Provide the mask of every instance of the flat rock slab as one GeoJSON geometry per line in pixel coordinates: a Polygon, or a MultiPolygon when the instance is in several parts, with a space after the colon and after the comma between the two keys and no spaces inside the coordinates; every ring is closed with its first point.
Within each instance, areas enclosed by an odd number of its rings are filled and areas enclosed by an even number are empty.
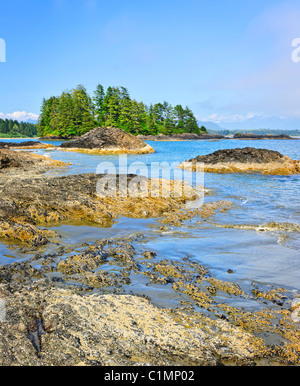
{"type": "Polygon", "coordinates": [[[217,321],[212,332],[201,328],[207,321],[199,322],[199,326],[188,327],[166,310],[161,310],[150,304],[147,300],[134,296],[98,295],[82,296],[70,290],[51,288],[37,284],[32,286],[16,286],[12,287],[0,286],[0,296],[6,303],[6,323],[0,323],[0,366],[33,365],[49,366],[102,365],[106,366],[117,365],[217,365],[219,357],[224,356],[222,347],[227,346],[226,357],[233,358],[238,361],[256,357],[259,340],[224,321],[217,321]]]}

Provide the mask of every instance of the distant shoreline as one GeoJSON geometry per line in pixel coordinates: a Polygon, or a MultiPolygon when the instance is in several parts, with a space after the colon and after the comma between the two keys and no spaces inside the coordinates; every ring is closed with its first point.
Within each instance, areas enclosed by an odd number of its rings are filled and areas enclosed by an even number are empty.
{"type": "Polygon", "coordinates": [[[35,140],[39,139],[38,135],[37,137],[0,137],[0,140],[6,139],[7,140],[13,140],[17,139],[24,140],[35,140]]]}
{"type": "Polygon", "coordinates": [[[300,139],[300,137],[296,137],[290,136],[284,134],[276,135],[267,135],[245,134],[241,134],[232,136],[225,136],[213,134],[204,134],[200,135],[189,133],[184,134],[176,134],[169,136],[160,134],[156,136],[150,135],[138,135],[138,139],[139,138],[145,141],[177,141],[206,140],[273,140],[293,140],[300,139]]]}

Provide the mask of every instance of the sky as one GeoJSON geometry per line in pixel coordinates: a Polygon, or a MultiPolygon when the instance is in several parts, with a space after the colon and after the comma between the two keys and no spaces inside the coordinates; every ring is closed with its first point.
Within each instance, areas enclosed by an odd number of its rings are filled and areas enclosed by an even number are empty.
{"type": "Polygon", "coordinates": [[[230,122],[242,122],[248,119],[274,117],[300,120],[300,49],[298,62],[297,40],[300,36],[300,0],[184,0],[138,0],[12,0],[1,3],[0,24],[0,41],[5,41],[6,53],[5,62],[0,62],[0,118],[37,119],[42,100],[74,88],[82,83],[92,95],[97,85],[127,87],[132,98],[147,104],[167,101],[173,105],[189,106],[199,120],[216,122],[220,125],[230,122]]]}

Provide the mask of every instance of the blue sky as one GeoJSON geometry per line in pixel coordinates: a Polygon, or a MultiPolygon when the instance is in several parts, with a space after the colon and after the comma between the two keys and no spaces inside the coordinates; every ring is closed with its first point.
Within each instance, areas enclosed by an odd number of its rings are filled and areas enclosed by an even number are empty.
{"type": "Polygon", "coordinates": [[[172,104],[189,105],[199,119],[213,121],[218,123],[242,121],[256,116],[267,117],[271,116],[300,119],[300,63],[292,62],[292,40],[300,37],[300,2],[292,0],[244,0],[211,0],[154,0],[150,1],[122,0],[12,0],[1,3],[0,36],[6,43],[6,63],[0,63],[0,117],[35,118],[39,113],[42,98],[57,95],[82,83],[92,95],[97,84],[128,87],[131,97],[149,104],[166,100],[172,104]]]}

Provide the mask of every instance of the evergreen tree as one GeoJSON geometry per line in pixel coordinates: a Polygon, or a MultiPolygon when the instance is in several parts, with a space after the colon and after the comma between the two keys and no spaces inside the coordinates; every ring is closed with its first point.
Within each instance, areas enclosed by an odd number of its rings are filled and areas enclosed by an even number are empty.
{"type": "Polygon", "coordinates": [[[105,96],[105,92],[103,86],[100,84],[99,83],[94,93],[93,102],[94,102],[95,110],[95,117],[100,126],[101,126],[104,124],[103,105],[104,100],[105,96]]]}
{"type": "Polygon", "coordinates": [[[95,122],[94,117],[95,113],[94,106],[91,99],[83,85],[79,85],[73,92],[73,114],[75,122],[73,132],[68,136],[75,135],[82,135],[89,131],[95,127],[95,122]]]}

